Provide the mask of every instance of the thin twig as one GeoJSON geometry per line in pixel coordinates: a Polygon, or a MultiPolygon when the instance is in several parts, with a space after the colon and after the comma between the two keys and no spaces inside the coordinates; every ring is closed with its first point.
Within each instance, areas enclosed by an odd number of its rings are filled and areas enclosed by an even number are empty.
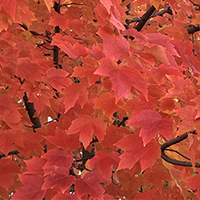
{"type": "MultiPolygon", "coordinates": [[[[188,167],[192,167],[193,166],[191,162],[185,161],[181,161],[174,159],[170,158],[169,156],[165,154],[165,150],[170,150],[168,149],[167,148],[184,140],[188,137],[188,134],[197,134],[195,130],[193,131],[187,132],[182,135],[177,137],[173,139],[168,141],[162,145],[161,146],[161,156],[166,162],[176,165],[188,167]]],[[[196,167],[200,168],[200,164],[199,163],[195,163],[195,167],[196,167]]]]}

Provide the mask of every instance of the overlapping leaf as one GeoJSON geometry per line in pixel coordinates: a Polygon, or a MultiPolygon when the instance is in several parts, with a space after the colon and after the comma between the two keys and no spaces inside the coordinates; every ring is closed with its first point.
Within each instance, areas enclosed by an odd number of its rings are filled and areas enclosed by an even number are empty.
{"type": "Polygon", "coordinates": [[[112,89],[114,90],[117,102],[121,97],[127,98],[130,92],[131,86],[133,86],[141,92],[142,92],[145,97],[147,98],[147,93],[148,93],[146,81],[142,78],[141,74],[133,67],[124,66],[120,67],[114,62],[108,58],[103,58],[105,59],[102,59],[100,64],[98,68],[95,72],[95,74],[97,74],[110,77],[112,84],[112,89]]]}
{"type": "Polygon", "coordinates": [[[122,169],[127,168],[131,169],[136,163],[136,162],[140,161],[140,163],[142,171],[146,169],[155,163],[160,154],[159,149],[160,149],[160,145],[155,142],[148,143],[145,147],[143,145],[142,138],[137,135],[133,134],[123,138],[116,143],[114,144],[118,147],[121,148],[124,152],[120,157],[120,161],[118,169],[122,169]]]}
{"type": "Polygon", "coordinates": [[[88,172],[84,177],[83,179],[77,179],[75,183],[75,190],[77,194],[80,198],[85,194],[89,194],[92,198],[97,198],[102,199],[103,197],[104,190],[99,183],[104,180],[103,179],[102,176],[96,172],[88,172]]]}
{"type": "Polygon", "coordinates": [[[158,132],[160,132],[165,138],[169,138],[169,137],[173,132],[173,124],[171,119],[167,118],[162,118],[162,117],[158,112],[151,110],[142,110],[137,114],[132,116],[129,123],[126,125],[131,126],[141,126],[140,136],[142,137],[145,146],[148,142],[149,142],[154,138],[156,137],[158,132]]]}
{"type": "Polygon", "coordinates": [[[93,134],[97,137],[99,141],[102,141],[105,134],[105,125],[103,121],[101,119],[97,118],[92,118],[91,116],[87,115],[79,115],[78,118],[73,121],[72,120],[72,125],[70,126],[68,131],[70,135],[71,134],[74,134],[80,132],[80,136],[79,138],[85,147],[87,147],[92,140],[93,134]]]}

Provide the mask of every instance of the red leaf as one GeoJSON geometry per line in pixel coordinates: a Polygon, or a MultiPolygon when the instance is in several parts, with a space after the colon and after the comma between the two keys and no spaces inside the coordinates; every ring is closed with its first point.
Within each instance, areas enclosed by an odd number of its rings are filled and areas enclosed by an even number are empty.
{"type": "Polygon", "coordinates": [[[44,196],[46,191],[40,188],[42,188],[43,181],[43,177],[40,175],[29,175],[19,174],[20,180],[23,184],[23,186],[17,189],[15,194],[12,197],[12,199],[16,200],[23,199],[43,199],[44,196]]]}
{"type": "Polygon", "coordinates": [[[116,18],[114,14],[111,14],[110,21],[114,26],[120,30],[125,30],[125,28],[123,24],[116,18]]]}
{"type": "Polygon", "coordinates": [[[110,13],[110,9],[113,4],[111,0],[100,0],[101,2],[107,10],[108,13],[110,13]]]}
{"type": "Polygon", "coordinates": [[[61,129],[57,128],[56,131],[56,132],[55,136],[45,136],[46,139],[51,143],[60,147],[64,149],[70,150],[74,150],[78,148],[80,145],[79,139],[79,135],[77,134],[71,135],[67,135],[65,131],[61,129]]]}
{"type": "Polygon", "coordinates": [[[97,169],[99,168],[102,174],[106,181],[107,180],[108,180],[112,170],[113,170],[113,165],[116,166],[118,166],[119,160],[119,154],[116,152],[111,152],[107,154],[105,151],[99,151],[97,152],[96,152],[94,157],[92,158],[90,162],[90,166],[92,169],[97,168],[97,169]]]}
{"type": "Polygon", "coordinates": [[[40,154],[42,151],[43,153],[44,148],[41,144],[41,142],[44,138],[39,134],[31,132],[27,132],[29,131],[26,132],[22,132],[21,134],[22,140],[24,144],[24,147],[18,146],[16,143],[18,151],[23,154],[27,156],[29,156],[32,150],[33,151],[34,151],[40,154]]]}
{"type": "Polygon", "coordinates": [[[46,189],[56,187],[54,186],[59,186],[62,192],[64,193],[73,183],[75,179],[75,177],[71,175],[70,177],[69,174],[69,169],[65,167],[57,166],[54,165],[52,166],[45,167],[45,170],[47,174],[49,174],[50,175],[46,177],[43,184],[42,189],[46,189]]]}
{"type": "Polygon", "coordinates": [[[170,43],[170,40],[172,40],[171,38],[163,34],[159,33],[150,33],[146,34],[146,35],[148,39],[148,42],[152,44],[157,44],[163,46],[168,51],[172,54],[178,56],[179,56],[179,55],[175,48],[173,44],[170,43]]]}
{"type": "Polygon", "coordinates": [[[73,74],[70,76],[75,77],[87,77],[88,80],[90,84],[92,84],[99,80],[99,76],[94,74],[95,70],[96,70],[93,66],[89,65],[84,65],[84,67],[80,66],[75,67],[74,70],[73,74]]]}
{"type": "Polygon", "coordinates": [[[1,5],[3,6],[7,13],[9,13],[13,19],[15,19],[16,9],[16,0],[1,0],[1,5]]]}
{"type": "Polygon", "coordinates": [[[105,125],[103,121],[101,119],[97,118],[92,118],[91,116],[87,115],[79,115],[79,117],[73,121],[72,120],[72,125],[70,126],[68,131],[70,135],[71,134],[74,134],[78,132],[80,132],[80,140],[83,144],[86,148],[92,140],[93,134],[94,133],[97,137],[99,141],[102,141],[104,137],[105,133],[105,125]]]}
{"type": "Polygon", "coordinates": [[[20,172],[18,167],[14,163],[14,162],[9,159],[1,159],[0,162],[0,185],[7,190],[8,190],[11,184],[13,183],[14,179],[13,175],[16,171],[18,173],[20,172]]]}
{"type": "Polygon", "coordinates": [[[155,192],[157,192],[156,189],[152,189],[152,190],[147,191],[143,193],[139,193],[137,194],[136,195],[134,199],[138,200],[153,199],[160,199],[160,195],[155,192]],[[158,197],[158,198],[155,197],[159,196],[158,197]]]}
{"type": "Polygon", "coordinates": [[[97,60],[99,60],[103,58],[104,56],[105,58],[105,56],[102,50],[101,50],[95,46],[93,44],[92,49],[89,49],[88,47],[87,52],[89,55],[97,60]]]}
{"type": "Polygon", "coordinates": [[[70,85],[71,84],[69,79],[66,77],[69,73],[62,69],[59,69],[51,68],[49,69],[48,69],[46,73],[47,73],[47,81],[51,86],[60,91],[63,88],[70,85]]]}
{"type": "Polygon", "coordinates": [[[29,160],[25,160],[24,162],[25,162],[27,166],[27,171],[23,174],[35,174],[44,173],[44,171],[43,167],[45,163],[44,159],[37,157],[33,157],[33,158],[29,160]]]}
{"type": "Polygon", "coordinates": [[[172,75],[167,75],[167,77],[171,82],[173,85],[173,86],[168,92],[168,93],[164,96],[168,98],[169,97],[175,98],[179,100],[183,100],[186,104],[189,103],[190,103],[191,99],[195,98],[196,96],[196,89],[194,84],[190,79],[186,79],[183,77],[176,76],[172,75]]]}
{"type": "Polygon", "coordinates": [[[10,129],[6,130],[0,130],[0,148],[3,152],[3,153],[7,155],[9,152],[10,151],[14,149],[14,144],[15,144],[22,147],[23,149],[24,145],[21,137],[21,132],[19,131],[14,130],[10,129]]]}
{"type": "Polygon", "coordinates": [[[132,116],[129,123],[126,125],[131,126],[141,126],[142,128],[140,132],[140,136],[142,137],[144,144],[145,145],[152,139],[156,137],[158,132],[159,132],[167,138],[173,133],[173,123],[171,119],[166,118],[162,118],[162,117],[158,112],[150,110],[143,110],[137,114],[132,116]]]}
{"type": "Polygon", "coordinates": [[[71,155],[67,155],[66,151],[61,149],[52,149],[50,150],[45,154],[41,157],[48,161],[45,164],[44,169],[49,168],[47,167],[55,166],[64,167],[68,169],[71,167],[73,161],[73,157],[71,155]]]}
{"type": "Polygon", "coordinates": [[[142,139],[137,135],[133,135],[135,134],[123,138],[115,144],[116,146],[125,151],[120,157],[121,160],[120,161],[118,169],[131,168],[140,160],[141,167],[142,171],[146,169],[155,163],[157,159],[160,155],[160,145],[157,143],[153,142],[149,143],[144,147],[142,143],[142,139]]]}
{"type": "Polygon", "coordinates": [[[73,39],[72,37],[66,36],[62,37],[61,35],[57,33],[57,34],[53,36],[53,39],[51,43],[52,45],[56,45],[57,46],[63,51],[70,57],[75,59],[77,57],[83,56],[87,56],[86,49],[86,48],[77,43],[74,44],[73,39]]]}
{"type": "Polygon", "coordinates": [[[63,200],[61,199],[65,200],[63,199],[72,200],[82,200],[75,194],[70,194],[67,192],[66,192],[63,194],[62,192],[58,192],[52,199],[53,200],[63,200]]]}
{"type": "Polygon", "coordinates": [[[149,167],[154,165],[157,160],[160,156],[160,145],[156,142],[151,142],[149,143],[145,146],[145,147],[144,151],[140,159],[141,169],[143,171],[149,167]]]}
{"type": "Polygon", "coordinates": [[[113,31],[113,30],[108,27],[102,27],[98,30],[97,34],[103,39],[103,47],[105,55],[109,57],[111,59],[115,61],[118,61],[121,56],[126,57],[129,55],[129,51],[128,53],[129,48],[129,44],[127,40],[121,35],[116,37],[113,31]]]}
{"type": "Polygon", "coordinates": [[[67,27],[68,29],[69,21],[64,15],[53,10],[51,11],[51,15],[49,23],[50,25],[59,26],[62,30],[63,28],[63,32],[67,27]]]}
{"type": "Polygon", "coordinates": [[[122,97],[127,98],[130,92],[131,87],[132,85],[141,92],[143,93],[147,100],[147,95],[148,91],[147,89],[147,85],[146,81],[142,78],[141,74],[133,67],[124,66],[120,67],[114,62],[112,61],[108,58],[103,58],[105,59],[102,59],[100,64],[98,68],[95,73],[96,74],[102,75],[110,77],[112,84],[112,88],[115,92],[116,99],[117,101],[122,97]]]}
{"type": "Polygon", "coordinates": [[[111,117],[112,117],[113,113],[117,110],[117,106],[115,102],[115,98],[110,94],[108,93],[102,93],[98,98],[94,107],[95,108],[102,109],[102,110],[105,114],[106,116],[111,117]]]}
{"type": "Polygon", "coordinates": [[[92,198],[100,199],[103,198],[104,189],[99,184],[103,179],[101,175],[95,172],[88,172],[84,177],[83,179],[77,179],[75,183],[75,190],[77,194],[80,198],[85,194],[89,194],[92,198]]]}
{"type": "Polygon", "coordinates": [[[130,134],[130,131],[126,128],[122,126],[120,127],[114,125],[110,125],[106,130],[106,134],[103,141],[102,140],[101,145],[106,149],[110,149],[114,144],[115,143],[120,140],[120,139],[124,137],[125,134],[130,134]],[[114,136],[113,138],[113,134],[114,132],[114,136]]]}
{"type": "Polygon", "coordinates": [[[138,160],[139,160],[144,149],[143,142],[142,144],[142,139],[137,135],[134,134],[123,138],[116,143],[115,142],[115,146],[116,146],[120,148],[125,151],[120,157],[120,161],[118,169],[128,168],[132,168],[138,160]]]}
{"type": "Polygon", "coordinates": [[[85,85],[81,84],[73,83],[75,84],[73,84],[65,89],[63,92],[64,96],[63,94],[64,103],[63,101],[65,108],[65,114],[70,108],[74,107],[76,102],[78,102],[81,107],[83,107],[87,101],[88,99],[88,91],[85,85]]]}

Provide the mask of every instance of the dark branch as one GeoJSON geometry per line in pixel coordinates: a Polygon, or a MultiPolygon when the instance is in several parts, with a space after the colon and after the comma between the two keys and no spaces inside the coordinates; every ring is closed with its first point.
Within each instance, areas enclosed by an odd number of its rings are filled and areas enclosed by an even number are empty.
{"type": "MultiPolygon", "coordinates": [[[[182,135],[167,142],[162,145],[161,146],[161,157],[167,162],[172,164],[181,166],[192,167],[192,163],[187,161],[181,161],[174,159],[170,158],[169,156],[165,154],[165,150],[171,151],[175,151],[177,153],[176,151],[171,149],[167,149],[167,148],[184,140],[188,137],[188,134],[197,134],[195,130],[193,131],[187,132],[182,135]]],[[[195,167],[196,167],[200,168],[200,164],[199,163],[195,163],[195,167]]],[[[190,160],[190,159],[178,152],[178,154],[190,160]]]]}
{"type": "Polygon", "coordinates": [[[193,34],[198,31],[200,30],[200,29],[199,25],[196,26],[191,24],[191,26],[190,24],[188,29],[187,27],[187,30],[189,34],[193,34]]]}
{"type": "MultiPolygon", "coordinates": [[[[169,15],[173,15],[172,10],[171,11],[170,7],[168,7],[156,13],[150,15],[152,16],[148,17],[151,18],[158,16],[162,16],[166,13],[171,14],[169,15]]],[[[131,19],[133,20],[126,19],[126,22],[128,25],[133,22],[138,22],[142,19],[137,17],[135,18],[131,19]]]]}
{"type": "Polygon", "coordinates": [[[23,98],[25,105],[25,106],[31,121],[33,124],[33,130],[35,131],[36,128],[40,128],[42,126],[40,121],[38,117],[34,117],[34,115],[36,111],[34,107],[34,103],[28,102],[28,98],[26,92],[25,93],[23,98]]]}
{"type": "Polygon", "coordinates": [[[141,18],[139,22],[135,28],[136,29],[139,31],[141,30],[147,21],[155,10],[156,8],[152,5],[147,11],[141,18]]]}

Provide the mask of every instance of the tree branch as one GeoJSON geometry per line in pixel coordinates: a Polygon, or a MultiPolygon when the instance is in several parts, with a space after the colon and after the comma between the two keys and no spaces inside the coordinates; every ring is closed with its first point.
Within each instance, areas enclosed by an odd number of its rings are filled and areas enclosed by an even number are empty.
{"type": "MultiPolygon", "coordinates": [[[[171,11],[170,7],[168,7],[156,13],[150,15],[152,16],[148,17],[151,18],[158,16],[163,16],[163,14],[167,13],[171,15],[173,15],[172,10],[171,11]]],[[[135,18],[131,19],[133,20],[126,19],[126,22],[128,25],[133,22],[138,22],[142,19],[137,17],[135,18]]]]}
{"type": "Polygon", "coordinates": [[[190,27],[188,28],[187,29],[187,30],[189,34],[193,34],[198,31],[200,30],[200,29],[199,25],[196,26],[192,24],[188,26],[190,27]]]}
{"type": "Polygon", "coordinates": [[[23,98],[25,105],[25,106],[31,121],[33,123],[33,127],[32,125],[34,131],[34,133],[36,128],[40,128],[42,126],[40,121],[38,117],[34,117],[34,115],[36,111],[34,107],[34,103],[28,102],[28,98],[26,92],[25,93],[23,98]]]}
{"type": "MultiPolygon", "coordinates": [[[[166,148],[168,148],[168,147],[180,142],[183,140],[185,140],[188,136],[188,134],[197,134],[195,130],[193,131],[187,132],[180,136],[178,136],[178,137],[171,140],[170,140],[162,145],[161,146],[161,158],[163,158],[166,162],[176,165],[188,167],[192,167],[192,163],[187,161],[181,161],[174,159],[170,158],[169,156],[165,154],[165,150],[170,150],[166,148]]],[[[200,168],[200,164],[199,163],[195,163],[195,167],[196,167],[200,168]]],[[[181,154],[181,156],[185,157],[185,156],[181,154]]],[[[188,159],[187,156],[186,159],[188,159]]],[[[179,151],[178,153],[180,154],[179,151]]],[[[172,151],[171,149],[170,151],[172,151]]]]}
{"type": "Polygon", "coordinates": [[[135,28],[136,29],[139,31],[141,30],[147,21],[155,10],[156,8],[152,5],[147,11],[141,18],[139,22],[135,28]]]}

